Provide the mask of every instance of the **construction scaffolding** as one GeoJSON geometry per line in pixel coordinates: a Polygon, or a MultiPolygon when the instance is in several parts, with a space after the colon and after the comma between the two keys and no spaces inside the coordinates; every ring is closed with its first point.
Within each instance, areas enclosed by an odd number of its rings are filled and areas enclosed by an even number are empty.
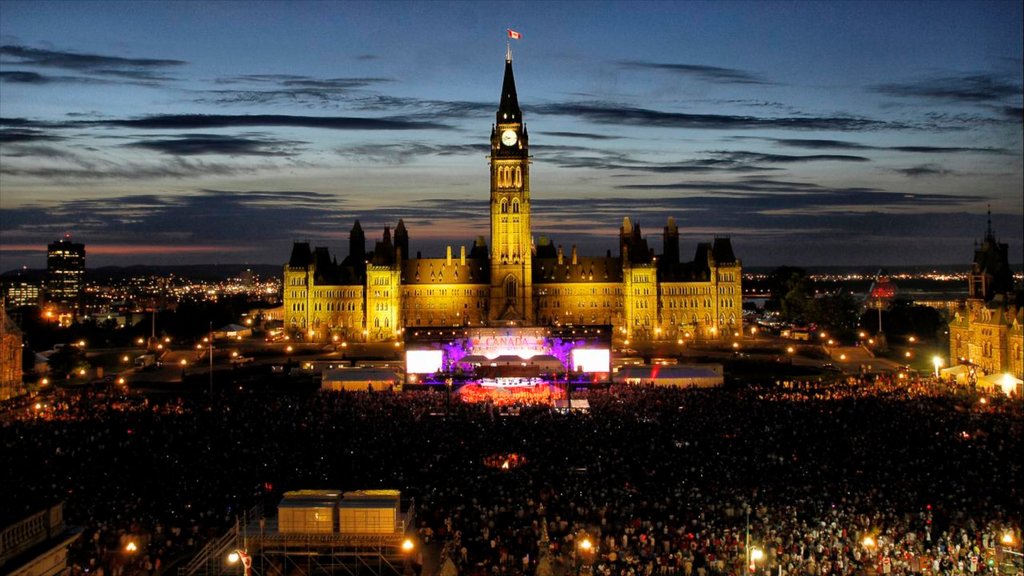
{"type": "Polygon", "coordinates": [[[410,501],[401,517],[396,519],[394,532],[371,534],[345,533],[309,533],[279,532],[277,516],[265,519],[262,508],[254,508],[238,519],[233,527],[223,536],[210,542],[187,564],[179,569],[179,576],[399,576],[409,574],[416,554],[411,533],[414,529],[415,505],[410,501]]]}

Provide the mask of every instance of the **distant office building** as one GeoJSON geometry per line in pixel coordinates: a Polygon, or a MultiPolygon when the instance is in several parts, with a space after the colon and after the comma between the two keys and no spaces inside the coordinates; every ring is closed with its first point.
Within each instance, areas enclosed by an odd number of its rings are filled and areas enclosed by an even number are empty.
{"type": "Polygon", "coordinates": [[[506,57],[499,108],[490,132],[489,183],[490,238],[478,237],[469,249],[448,250],[443,258],[424,258],[410,252],[410,235],[402,219],[368,253],[366,235],[357,220],[349,235],[349,257],[340,263],[325,248],[297,242],[284,269],[284,322],[286,330],[310,340],[400,341],[419,327],[612,327],[618,343],[730,338],[742,333],[741,265],[727,237],[696,245],[693,261],[680,261],[679,230],[672,217],[664,228],[662,252],[657,256],[636,222],[624,217],[617,241],[619,253],[592,257],[578,254],[575,245],[567,252],[546,238],[533,236],[529,137],[518,102],[510,55],[506,57]]]}
{"type": "Polygon", "coordinates": [[[40,284],[22,280],[15,280],[8,283],[4,291],[5,303],[6,307],[35,306],[40,304],[41,300],[42,290],[40,284]]]}
{"type": "Polygon", "coordinates": [[[47,286],[48,298],[50,302],[58,303],[72,309],[76,309],[80,306],[84,287],[85,273],[85,244],[72,242],[70,235],[65,235],[65,237],[48,245],[47,258],[47,286]]]}
{"type": "Polygon", "coordinates": [[[990,374],[1010,373],[1018,378],[1024,378],[1024,309],[1021,292],[1015,289],[1012,271],[1009,264],[1007,243],[998,243],[989,224],[986,235],[981,245],[976,247],[973,265],[969,277],[969,294],[964,306],[959,309],[950,325],[950,361],[966,364],[975,369],[977,378],[990,374]]]}
{"type": "Polygon", "coordinates": [[[0,401],[9,399],[24,393],[22,363],[22,333],[15,324],[6,314],[4,307],[0,306],[0,401]]]}

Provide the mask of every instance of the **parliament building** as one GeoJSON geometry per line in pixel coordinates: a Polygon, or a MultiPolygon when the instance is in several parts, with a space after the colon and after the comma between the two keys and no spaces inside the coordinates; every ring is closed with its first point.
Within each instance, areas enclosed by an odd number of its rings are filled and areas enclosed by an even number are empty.
{"type": "Polygon", "coordinates": [[[984,240],[976,246],[974,260],[968,276],[968,297],[949,325],[951,361],[975,368],[975,377],[1007,373],[1019,379],[1024,379],[1024,296],[1015,286],[1009,259],[1008,245],[997,241],[990,222],[984,240]]]}
{"type": "Polygon", "coordinates": [[[567,253],[545,238],[535,242],[532,232],[529,137],[518,102],[510,53],[506,57],[500,101],[490,138],[490,235],[453,254],[452,247],[440,258],[411,257],[409,232],[402,220],[368,251],[365,233],[357,220],[350,232],[348,257],[339,262],[325,247],[311,247],[308,242],[296,242],[284,271],[284,324],[293,336],[312,341],[403,342],[407,330],[452,327],[598,327],[607,328],[617,345],[658,341],[717,340],[742,334],[741,263],[735,256],[728,237],[697,245],[693,261],[680,261],[679,230],[673,218],[666,219],[660,255],[655,253],[637,224],[624,217],[619,233],[617,254],[582,256],[574,247],[567,253]]]}

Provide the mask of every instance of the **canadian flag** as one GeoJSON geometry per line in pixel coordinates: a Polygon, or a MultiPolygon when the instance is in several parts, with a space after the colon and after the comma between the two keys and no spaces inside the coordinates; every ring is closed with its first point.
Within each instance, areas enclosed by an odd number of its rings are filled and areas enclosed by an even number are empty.
{"type": "Polygon", "coordinates": [[[510,39],[521,39],[521,33],[518,32],[508,28],[507,32],[510,39]]]}

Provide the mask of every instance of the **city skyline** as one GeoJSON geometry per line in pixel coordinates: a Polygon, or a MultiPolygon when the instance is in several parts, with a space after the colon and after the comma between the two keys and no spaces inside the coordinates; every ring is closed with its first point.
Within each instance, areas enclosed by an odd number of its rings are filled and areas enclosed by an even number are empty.
{"type": "Polygon", "coordinates": [[[1024,209],[1021,122],[1021,6],[1019,2],[639,3],[99,3],[5,2],[0,29],[0,215],[0,270],[43,266],[46,244],[68,233],[86,245],[88,264],[284,263],[294,240],[308,240],[344,257],[348,231],[357,218],[372,240],[404,218],[412,251],[435,256],[488,233],[487,138],[498,101],[507,27],[523,34],[512,46],[520,104],[531,137],[534,234],[591,255],[611,250],[623,216],[642,225],[656,247],[668,216],[678,221],[684,258],[710,236],[729,236],[745,266],[968,264],[972,242],[984,236],[988,206],[998,240],[1010,244],[1010,262],[1021,263],[1024,209]]]}

